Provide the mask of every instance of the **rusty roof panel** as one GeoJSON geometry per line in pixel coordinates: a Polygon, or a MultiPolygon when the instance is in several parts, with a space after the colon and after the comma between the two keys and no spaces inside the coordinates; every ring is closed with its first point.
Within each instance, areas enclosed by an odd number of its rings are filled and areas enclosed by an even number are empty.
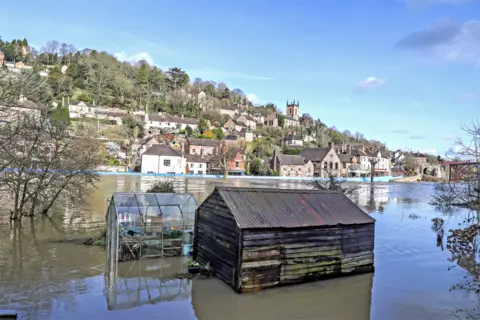
{"type": "Polygon", "coordinates": [[[292,228],[322,226],[349,225],[374,223],[375,219],[371,217],[342,193],[331,191],[303,190],[283,190],[279,189],[216,187],[217,190],[235,218],[240,228],[244,229],[257,228],[292,228]]]}

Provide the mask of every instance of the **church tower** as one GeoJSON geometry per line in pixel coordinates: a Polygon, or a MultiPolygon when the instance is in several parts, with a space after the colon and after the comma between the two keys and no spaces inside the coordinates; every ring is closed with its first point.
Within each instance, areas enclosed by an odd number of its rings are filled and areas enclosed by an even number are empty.
{"type": "Polygon", "coordinates": [[[300,119],[299,118],[299,101],[292,100],[294,101],[290,102],[287,99],[286,115],[296,120],[300,119]]]}

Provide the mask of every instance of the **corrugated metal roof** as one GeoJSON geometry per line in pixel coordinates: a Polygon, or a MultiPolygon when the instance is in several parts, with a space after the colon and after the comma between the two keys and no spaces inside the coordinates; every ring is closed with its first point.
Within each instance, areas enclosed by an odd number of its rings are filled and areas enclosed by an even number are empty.
{"type": "Polygon", "coordinates": [[[349,225],[375,223],[375,219],[371,217],[341,192],[309,190],[288,190],[221,187],[215,187],[235,218],[240,228],[244,229],[255,228],[291,228],[321,226],[349,225]]]}

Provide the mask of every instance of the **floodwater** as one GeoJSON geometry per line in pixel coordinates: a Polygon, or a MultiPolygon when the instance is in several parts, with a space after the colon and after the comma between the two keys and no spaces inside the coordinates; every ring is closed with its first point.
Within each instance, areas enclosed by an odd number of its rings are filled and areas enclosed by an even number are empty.
{"type": "MultiPolygon", "coordinates": [[[[217,279],[177,279],[175,274],[185,272],[185,258],[173,258],[119,263],[117,282],[108,287],[105,275],[105,252],[99,248],[58,241],[68,238],[84,237],[95,233],[103,227],[107,200],[116,191],[146,190],[152,182],[153,177],[108,176],[101,179],[98,189],[92,194],[89,208],[73,210],[57,208],[51,220],[38,221],[33,228],[26,220],[21,228],[10,228],[8,224],[0,224],[0,310],[16,310],[25,319],[200,319],[204,320],[332,319],[346,320],[381,319],[447,319],[458,309],[465,308],[469,309],[478,308],[478,296],[462,291],[449,289],[468,275],[467,271],[459,267],[451,269],[450,255],[445,242],[437,245],[437,238],[431,227],[431,219],[442,215],[431,208],[427,203],[433,190],[432,184],[377,184],[373,196],[368,184],[353,194],[352,199],[377,219],[375,246],[375,273],[267,290],[259,293],[239,295],[217,279]]],[[[305,188],[302,182],[288,181],[205,180],[191,179],[182,182],[180,189],[193,193],[199,204],[216,185],[225,185],[288,188],[305,188]]],[[[463,221],[465,213],[460,212],[445,216],[445,231],[455,227],[463,221]]]]}

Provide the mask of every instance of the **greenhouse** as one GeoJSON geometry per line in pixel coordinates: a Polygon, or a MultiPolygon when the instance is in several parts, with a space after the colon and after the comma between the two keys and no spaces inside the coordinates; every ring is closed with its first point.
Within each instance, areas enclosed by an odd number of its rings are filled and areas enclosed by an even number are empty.
{"type": "Polygon", "coordinates": [[[107,259],[107,266],[112,272],[117,261],[123,261],[172,256],[188,255],[192,244],[194,217],[197,205],[193,195],[189,194],[161,193],[114,193],[108,205],[107,218],[107,237],[106,241],[107,259]]]}

